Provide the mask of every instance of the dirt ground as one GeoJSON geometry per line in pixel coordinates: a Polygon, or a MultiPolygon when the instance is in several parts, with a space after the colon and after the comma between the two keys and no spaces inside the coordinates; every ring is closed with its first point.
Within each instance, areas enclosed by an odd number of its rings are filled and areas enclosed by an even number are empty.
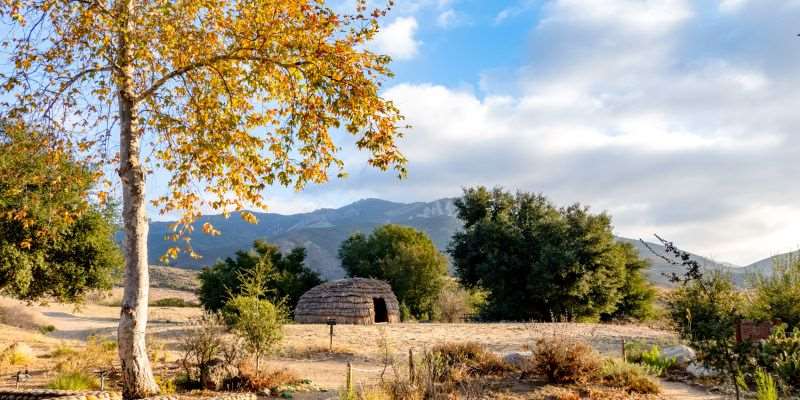
{"type": "MultiPolygon", "coordinates": [[[[383,369],[381,342],[384,337],[396,361],[398,373],[404,373],[409,350],[418,353],[438,343],[471,341],[481,343],[496,353],[523,352],[539,338],[549,335],[565,335],[587,339],[599,352],[609,355],[620,355],[623,340],[636,340],[665,345],[676,342],[672,333],[638,326],[558,323],[433,324],[429,323],[401,324],[364,326],[340,325],[335,327],[333,340],[334,352],[328,352],[329,340],[329,327],[325,325],[286,325],[284,340],[278,353],[267,362],[270,367],[289,369],[301,377],[310,379],[319,387],[335,391],[344,385],[348,361],[352,363],[355,385],[364,385],[378,381],[383,369]]],[[[77,347],[91,335],[115,337],[119,307],[92,304],[79,307],[60,304],[30,304],[0,297],[0,308],[3,318],[0,328],[0,349],[15,342],[23,341],[42,357],[61,343],[74,343],[77,347]],[[45,335],[36,331],[36,327],[52,325],[56,330],[45,335]]],[[[192,328],[189,322],[200,314],[199,308],[151,307],[148,334],[162,343],[170,355],[167,360],[176,360],[179,355],[179,341],[182,334],[192,328]]],[[[664,383],[664,399],[710,400],[715,398],[695,388],[679,383],[664,383]]],[[[158,289],[153,292],[154,298],[177,297],[173,291],[158,289]]],[[[0,387],[13,385],[9,371],[4,371],[5,376],[0,377],[0,387]]],[[[312,398],[327,398],[325,393],[319,393],[312,398]]],[[[393,374],[391,367],[386,373],[393,374]]],[[[38,368],[46,370],[47,365],[38,368]]]]}

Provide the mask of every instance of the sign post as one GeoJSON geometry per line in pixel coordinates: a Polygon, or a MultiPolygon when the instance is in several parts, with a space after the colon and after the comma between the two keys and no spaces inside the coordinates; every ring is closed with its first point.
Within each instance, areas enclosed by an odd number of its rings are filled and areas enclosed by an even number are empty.
{"type": "Polygon", "coordinates": [[[336,324],[336,320],[333,318],[328,318],[326,322],[330,329],[329,332],[330,337],[329,346],[329,352],[333,352],[332,348],[334,332],[334,327],[336,324]]]}

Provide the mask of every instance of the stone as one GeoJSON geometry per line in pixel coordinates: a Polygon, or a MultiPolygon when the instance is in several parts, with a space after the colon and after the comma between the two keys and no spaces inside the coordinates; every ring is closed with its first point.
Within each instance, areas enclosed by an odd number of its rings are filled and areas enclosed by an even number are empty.
{"type": "Polygon", "coordinates": [[[508,364],[514,367],[519,368],[523,368],[529,365],[532,354],[531,352],[513,352],[503,355],[503,361],[508,364]]]}
{"type": "Polygon", "coordinates": [[[687,346],[683,345],[677,345],[664,348],[661,352],[662,357],[667,359],[674,358],[678,366],[685,368],[689,366],[693,362],[696,360],[696,352],[691,348],[687,346]]]}
{"type": "Polygon", "coordinates": [[[706,367],[701,364],[695,362],[691,362],[686,368],[686,372],[696,377],[709,377],[718,375],[717,371],[710,368],[706,367]]]}

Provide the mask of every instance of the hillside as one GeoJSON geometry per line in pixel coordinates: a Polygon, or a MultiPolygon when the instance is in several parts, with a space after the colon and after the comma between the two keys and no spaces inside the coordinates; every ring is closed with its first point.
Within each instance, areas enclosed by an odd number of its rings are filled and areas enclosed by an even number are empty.
{"type": "MultiPolygon", "coordinates": [[[[171,265],[180,267],[197,269],[235,254],[237,250],[250,248],[254,240],[261,239],[277,244],[284,250],[299,246],[306,247],[308,254],[308,264],[328,280],[344,276],[337,257],[338,246],[352,233],[358,231],[367,233],[377,226],[388,223],[408,225],[428,233],[439,248],[444,251],[452,235],[461,226],[455,215],[454,199],[442,199],[431,202],[399,203],[376,199],[366,199],[335,209],[322,209],[307,213],[288,215],[268,213],[255,213],[260,222],[254,225],[245,222],[235,214],[227,219],[220,215],[203,216],[196,225],[211,221],[223,234],[217,237],[197,234],[192,237],[193,246],[204,258],[193,259],[183,255],[171,265]]],[[[748,272],[768,272],[772,263],[772,257],[743,268],[722,263],[698,255],[697,258],[704,267],[710,270],[723,270],[733,274],[737,282],[743,283],[748,272]]],[[[667,284],[664,273],[681,272],[653,254],[637,239],[617,238],[621,241],[632,243],[643,257],[651,261],[652,266],[648,273],[651,280],[659,284],[667,284]]],[[[169,231],[170,222],[152,222],[150,229],[150,263],[159,265],[159,258],[171,243],[162,239],[169,231]]],[[[663,247],[656,244],[650,244],[657,251],[662,251],[663,247]]]]}

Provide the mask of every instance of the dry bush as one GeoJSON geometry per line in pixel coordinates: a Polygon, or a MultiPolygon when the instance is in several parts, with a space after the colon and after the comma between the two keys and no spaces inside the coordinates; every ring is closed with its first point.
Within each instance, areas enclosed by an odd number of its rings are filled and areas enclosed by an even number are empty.
{"type": "Polygon", "coordinates": [[[615,387],[625,389],[626,391],[645,394],[658,394],[660,391],[660,387],[654,380],[649,377],[645,368],[641,365],[629,363],[623,360],[609,359],[604,364],[600,375],[604,384],[611,387],[615,387]]]}
{"type": "Polygon", "coordinates": [[[447,343],[435,346],[431,349],[430,353],[437,355],[441,358],[446,368],[453,369],[464,369],[472,376],[495,375],[511,371],[513,368],[496,355],[486,349],[483,345],[473,342],[466,343],[447,343]]]}
{"type": "Polygon", "coordinates": [[[253,367],[248,364],[242,366],[238,375],[232,376],[224,380],[222,385],[224,390],[231,391],[241,391],[258,392],[266,389],[273,390],[280,387],[285,386],[301,384],[305,381],[297,376],[299,375],[288,369],[281,369],[262,371],[258,374],[253,367]]]}
{"type": "Polygon", "coordinates": [[[588,343],[575,339],[556,337],[538,339],[532,355],[531,364],[531,373],[546,378],[549,383],[563,384],[576,383],[587,383],[594,378],[601,367],[601,361],[598,355],[588,343]]]}
{"type": "Polygon", "coordinates": [[[223,339],[225,332],[225,327],[223,319],[218,314],[204,313],[201,317],[194,321],[196,328],[189,331],[184,335],[180,346],[184,354],[181,363],[185,371],[188,380],[198,382],[205,388],[214,389],[219,382],[213,382],[212,369],[219,364],[219,358],[223,343],[223,339]]]}

